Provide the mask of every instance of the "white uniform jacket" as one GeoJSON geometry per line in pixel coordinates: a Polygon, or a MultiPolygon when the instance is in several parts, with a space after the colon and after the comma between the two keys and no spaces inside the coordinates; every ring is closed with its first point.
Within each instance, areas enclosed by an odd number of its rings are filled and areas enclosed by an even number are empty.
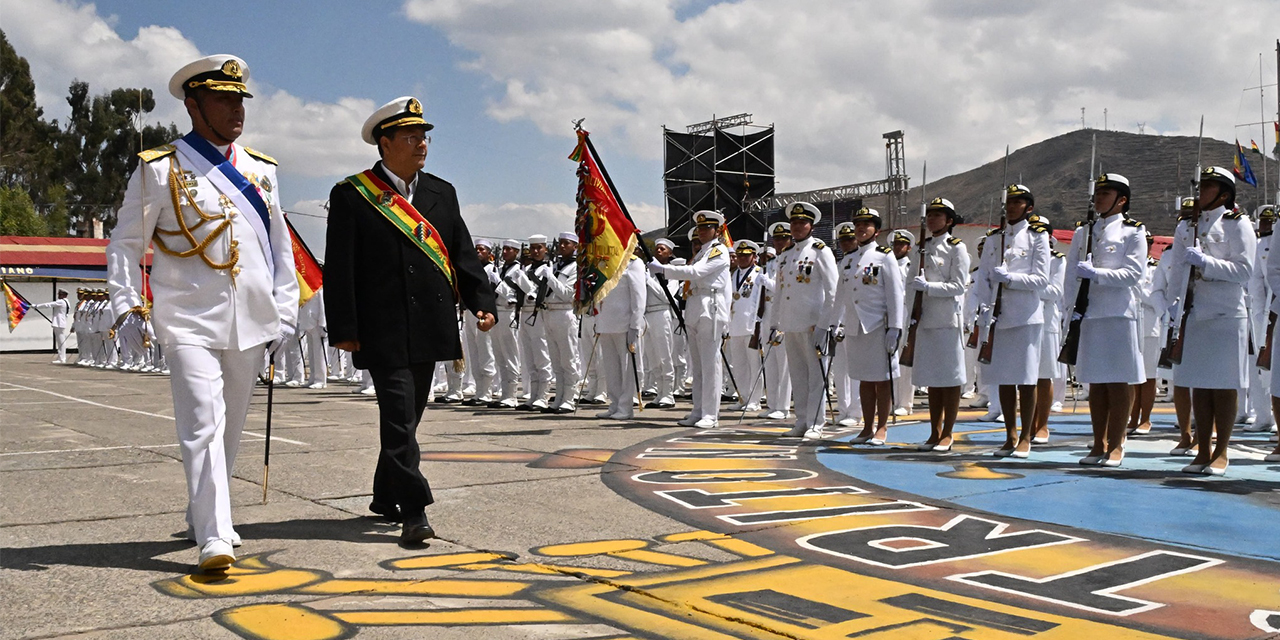
{"type": "MultiPolygon", "coordinates": [[[[767,277],[761,267],[753,266],[748,269],[739,269],[732,274],[733,285],[732,308],[731,317],[728,328],[728,333],[731,337],[750,336],[754,333],[762,297],[766,295],[768,286],[767,277]]],[[[762,328],[762,338],[767,337],[767,329],[762,328]]]]}
{"type": "Polygon", "coordinates": [[[766,326],[784,332],[795,332],[815,329],[819,323],[825,310],[834,304],[838,280],[838,270],[832,250],[819,240],[809,236],[783,251],[776,260],[778,268],[772,300],[767,313],[769,320],[766,326]]]}
{"type": "Polygon", "coordinates": [[[493,272],[496,279],[495,290],[499,310],[512,310],[517,302],[524,305],[524,298],[528,293],[531,287],[524,275],[518,262],[514,261],[493,267],[493,272]]]}
{"type": "Polygon", "coordinates": [[[643,326],[646,293],[645,276],[646,270],[642,261],[632,256],[616,285],[604,298],[598,306],[598,312],[594,320],[594,329],[597,334],[618,333],[625,333],[629,330],[639,331],[643,326]]]}
{"type": "Polygon", "coordinates": [[[1141,223],[1118,213],[1093,221],[1093,250],[1091,256],[1086,255],[1087,230],[1083,225],[1076,228],[1066,260],[1065,302],[1071,306],[1073,314],[1080,283],[1076,263],[1089,260],[1097,271],[1089,288],[1089,298],[1084,317],[1091,318],[1122,317],[1135,320],[1140,320],[1140,301],[1137,288],[1142,279],[1146,264],[1147,246],[1141,223]]]}
{"type": "Polygon", "coordinates": [[[905,292],[901,268],[889,247],[880,246],[872,239],[842,259],[834,304],[829,307],[820,320],[820,326],[836,326],[843,325],[850,329],[856,328],[856,333],[868,333],[882,327],[902,329],[904,325],[903,310],[903,300],[905,292]]]}
{"type": "Polygon", "coordinates": [[[227,264],[235,252],[239,257],[234,267],[214,269],[197,255],[184,258],[155,250],[150,280],[154,303],[152,315],[159,341],[165,345],[183,344],[215,349],[244,350],[276,338],[281,324],[296,325],[299,293],[290,237],[282,214],[275,162],[234,143],[229,152],[235,168],[254,184],[269,209],[269,245],[259,239],[249,219],[259,215],[255,210],[241,211],[177,151],[168,146],[140,154],[145,159],[131,176],[106,255],[113,317],[143,303],[139,264],[154,235],[175,252],[193,249],[179,226],[179,214],[197,242],[227,225],[203,252],[215,264],[227,264]],[[170,193],[170,175],[180,178],[179,212],[170,193]],[[193,205],[206,215],[204,220],[193,205]]]}
{"type": "MultiPolygon", "coordinates": [[[[1195,269],[1200,279],[1196,284],[1193,303],[1188,318],[1190,322],[1218,318],[1247,318],[1245,287],[1252,272],[1257,238],[1248,217],[1242,213],[1230,213],[1223,206],[1212,210],[1201,213],[1197,246],[1206,256],[1205,267],[1195,269]]],[[[1170,260],[1170,290],[1181,296],[1185,293],[1190,268],[1185,258],[1186,250],[1191,244],[1191,229],[1187,220],[1178,222],[1173,244],[1161,258],[1170,260]]]]}
{"type": "Polygon", "coordinates": [[[50,323],[53,328],[66,329],[68,312],[71,306],[69,300],[64,298],[34,305],[34,307],[42,309],[51,309],[51,314],[50,323]]]}
{"type": "Polygon", "coordinates": [[[1148,258],[1143,279],[1138,288],[1138,294],[1141,304],[1142,318],[1140,335],[1144,337],[1160,337],[1167,305],[1164,298],[1164,287],[1165,271],[1154,258],[1148,258]]]}
{"type": "Polygon", "coordinates": [[[548,279],[548,292],[546,296],[546,305],[549,310],[572,310],[576,293],[577,271],[577,263],[573,259],[563,263],[555,262],[551,263],[552,277],[548,279]]]}
{"type": "Polygon", "coordinates": [[[987,318],[993,310],[998,288],[994,270],[1003,264],[1012,279],[1003,286],[1000,326],[1013,327],[1044,323],[1043,306],[1039,293],[1049,284],[1049,246],[1047,229],[1037,225],[1032,227],[1025,218],[1008,225],[1004,233],[1004,251],[1002,256],[1000,249],[1002,240],[999,232],[988,236],[974,286],[977,302],[986,306],[987,318]]]}
{"type": "Polygon", "coordinates": [[[687,323],[697,318],[713,319],[725,324],[729,321],[730,301],[729,251],[718,239],[714,239],[703,247],[690,263],[682,266],[665,265],[664,273],[669,279],[690,281],[690,296],[687,302],[684,316],[687,323]]]}
{"type": "Polygon", "coordinates": [[[1269,233],[1265,236],[1259,236],[1256,248],[1255,265],[1248,284],[1248,304],[1252,318],[1256,325],[1259,321],[1263,326],[1253,326],[1255,343],[1265,339],[1266,319],[1271,303],[1273,292],[1266,279],[1266,273],[1270,263],[1269,254],[1273,233],[1269,233]]]}
{"type": "MultiPolygon", "coordinates": [[[[967,288],[971,259],[963,242],[947,233],[937,236],[930,237],[925,240],[924,259],[924,276],[927,282],[924,292],[919,328],[924,329],[946,328],[961,326],[962,299],[967,288]]],[[[914,271],[908,281],[915,278],[914,271]]]]}
{"type": "Polygon", "coordinates": [[[1043,304],[1044,324],[1044,331],[1052,333],[1061,333],[1065,306],[1069,303],[1064,297],[1065,274],[1067,261],[1065,255],[1059,252],[1051,251],[1050,256],[1050,267],[1049,284],[1039,293],[1043,304]]]}

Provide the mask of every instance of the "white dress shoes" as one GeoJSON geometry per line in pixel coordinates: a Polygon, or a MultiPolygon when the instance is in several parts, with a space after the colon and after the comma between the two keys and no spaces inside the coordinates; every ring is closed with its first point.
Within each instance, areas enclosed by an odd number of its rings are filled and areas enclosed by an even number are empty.
{"type": "Polygon", "coordinates": [[[823,427],[819,426],[815,426],[807,429],[803,435],[804,440],[821,440],[824,438],[823,427]]]}
{"type": "Polygon", "coordinates": [[[710,416],[705,416],[695,422],[693,426],[699,428],[714,428],[718,426],[718,418],[710,416]]]}
{"type": "Polygon", "coordinates": [[[235,561],[234,551],[230,542],[222,539],[214,539],[205,544],[201,549],[198,566],[200,572],[205,573],[224,571],[235,561]]]}

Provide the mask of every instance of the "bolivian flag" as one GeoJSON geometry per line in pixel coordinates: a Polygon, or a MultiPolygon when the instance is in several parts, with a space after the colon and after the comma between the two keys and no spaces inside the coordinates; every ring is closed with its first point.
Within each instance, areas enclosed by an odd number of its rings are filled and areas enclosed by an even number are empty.
{"type": "Polygon", "coordinates": [[[596,307],[617,283],[637,247],[638,235],[637,228],[625,211],[602,165],[596,156],[587,131],[578,129],[578,143],[569,159],[579,163],[577,174],[578,178],[576,232],[579,237],[578,272],[575,300],[575,313],[583,314],[596,307]]]}
{"type": "Polygon", "coordinates": [[[12,332],[24,317],[32,305],[6,282],[0,281],[0,286],[3,290],[8,321],[9,332],[12,332]]]}
{"type": "Polygon", "coordinates": [[[285,219],[290,236],[299,290],[299,306],[305,305],[322,286],[322,269],[320,265],[286,216],[285,219]]]}

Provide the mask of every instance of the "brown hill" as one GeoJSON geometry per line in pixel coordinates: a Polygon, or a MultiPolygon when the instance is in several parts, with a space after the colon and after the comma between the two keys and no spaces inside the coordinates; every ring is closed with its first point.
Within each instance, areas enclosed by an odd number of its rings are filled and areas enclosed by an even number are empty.
{"type": "MultiPolygon", "coordinates": [[[[1048,216],[1057,228],[1068,228],[1085,217],[1087,209],[1087,186],[1092,136],[1097,134],[1097,155],[1102,170],[1122,174],[1129,179],[1133,190],[1131,215],[1148,224],[1156,235],[1170,235],[1175,227],[1174,205],[1176,196],[1190,194],[1197,153],[1197,137],[1144,135],[1117,131],[1077,130],[1011,152],[1009,160],[1009,182],[1020,181],[1030,187],[1036,196],[1037,212],[1048,216]]],[[[1004,169],[1004,158],[1000,157],[974,169],[930,182],[927,186],[928,198],[941,196],[950,199],[969,223],[998,222],[999,191],[1004,169]]],[[[1232,168],[1235,150],[1234,143],[1205,138],[1202,163],[1232,168]]],[[[1260,189],[1239,181],[1237,202],[1252,214],[1260,203],[1260,189]]],[[[912,176],[912,182],[917,184],[907,195],[908,213],[906,227],[918,224],[919,176],[912,176]]],[[[1245,151],[1261,188],[1262,182],[1262,159],[1259,154],[1245,151]]],[[[1276,162],[1268,161],[1271,192],[1276,190],[1276,162]]],[[[883,207],[884,201],[867,204],[883,207]]]]}

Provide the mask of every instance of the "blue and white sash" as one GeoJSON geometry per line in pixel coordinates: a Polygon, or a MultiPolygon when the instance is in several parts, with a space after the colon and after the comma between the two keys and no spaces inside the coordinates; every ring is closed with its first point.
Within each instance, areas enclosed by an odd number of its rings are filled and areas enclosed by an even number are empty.
{"type": "Polygon", "coordinates": [[[271,222],[269,208],[254,185],[248,181],[232,163],[209,142],[201,136],[193,132],[174,142],[174,144],[189,166],[198,174],[207,177],[219,192],[228,197],[237,208],[243,211],[252,211],[257,214],[244,216],[253,229],[263,250],[267,265],[274,277],[275,269],[273,254],[269,233],[271,222]]]}

